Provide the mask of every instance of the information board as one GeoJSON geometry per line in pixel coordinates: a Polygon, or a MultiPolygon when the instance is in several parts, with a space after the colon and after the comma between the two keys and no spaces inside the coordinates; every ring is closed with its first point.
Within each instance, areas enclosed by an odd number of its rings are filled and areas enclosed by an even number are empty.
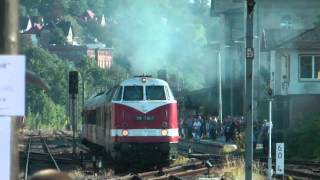
{"type": "Polygon", "coordinates": [[[25,71],[26,73],[25,66],[25,56],[19,55],[1,55],[0,58],[0,116],[25,116],[25,71]]]}
{"type": "Polygon", "coordinates": [[[284,143],[276,143],[276,174],[281,175],[285,174],[284,173],[284,143]]]}

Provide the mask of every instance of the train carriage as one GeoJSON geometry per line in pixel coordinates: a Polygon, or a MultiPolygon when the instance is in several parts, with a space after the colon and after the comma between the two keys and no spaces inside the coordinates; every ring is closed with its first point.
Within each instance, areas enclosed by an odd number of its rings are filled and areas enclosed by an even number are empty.
{"type": "Polygon", "coordinates": [[[156,164],[166,162],[175,157],[177,152],[177,144],[179,140],[177,110],[177,103],[166,81],[146,76],[140,76],[123,81],[119,86],[90,98],[85,103],[83,112],[85,119],[81,136],[86,141],[98,145],[102,148],[115,159],[120,159],[126,161],[136,161],[147,160],[149,164],[156,163],[156,164]]]}

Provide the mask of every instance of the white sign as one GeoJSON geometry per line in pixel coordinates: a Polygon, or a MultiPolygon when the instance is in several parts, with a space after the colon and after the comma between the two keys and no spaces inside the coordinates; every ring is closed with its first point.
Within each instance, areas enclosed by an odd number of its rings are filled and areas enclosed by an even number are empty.
{"type": "Polygon", "coordinates": [[[11,122],[11,118],[9,117],[0,117],[0,142],[1,146],[0,161],[1,161],[0,166],[1,171],[0,175],[0,179],[3,180],[9,180],[10,178],[11,157],[11,146],[10,148],[11,142],[11,130],[10,126],[11,122]]]}
{"type": "Polygon", "coordinates": [[[24,116],[25,112],[25,56],[19,55],[1,55],[0,58],[0,115],[5,116],[24,116]]]}
{"type": "Polygon", "coordinates": [[[253,59],[254,57],[254,49],[252,48],[246,48],[246,58],[250,58],[253,59]]]}
{"type": "Polygon", "coordinates": [[[276,174],[281,175],[285,174],[284,173],[284,143],[276,143],[276,174]]]}

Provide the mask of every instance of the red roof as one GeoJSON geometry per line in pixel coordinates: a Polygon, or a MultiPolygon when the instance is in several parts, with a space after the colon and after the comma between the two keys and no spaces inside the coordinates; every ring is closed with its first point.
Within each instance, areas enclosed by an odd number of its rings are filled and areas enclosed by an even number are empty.
{"type": "Polygon", "coordinates": [[[94,11],[88,10],[87,10],[87,14],[92,20],[95,16],[96,15],[92,12],[94,11]]]}

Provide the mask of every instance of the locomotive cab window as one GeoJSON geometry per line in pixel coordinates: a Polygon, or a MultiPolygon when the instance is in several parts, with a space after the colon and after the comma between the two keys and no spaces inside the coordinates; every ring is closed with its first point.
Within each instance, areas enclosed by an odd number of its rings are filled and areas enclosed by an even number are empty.
{"type": "Polygon", "coordinates": [[[166,100],[166,94],[165,96],[164,86],[146,86],[146,99],[149,100],[166,100]]]}
{"type": "Polygon", "coordinates": [[[123,100],[126,101],[138,101],[143,100],[143,86],[125,86],[124,89],[123,100]]]}

